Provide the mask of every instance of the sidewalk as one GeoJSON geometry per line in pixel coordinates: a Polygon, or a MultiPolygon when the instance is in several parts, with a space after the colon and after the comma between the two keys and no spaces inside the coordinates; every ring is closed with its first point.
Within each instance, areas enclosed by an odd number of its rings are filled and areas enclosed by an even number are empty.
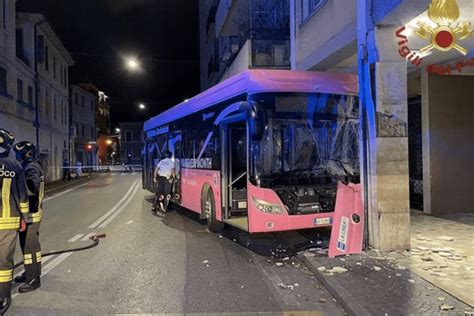
{"type": "Polygon", "coordinates": [[[336,258],[328,258],[324,251],[314,249],[297,255],[309,269],[350,314],[357,315],[474,315],[474,309],[453,297],[415,274],[403,266],[399,266],[391,260],[373,251],[359,255],[336,258]]]}

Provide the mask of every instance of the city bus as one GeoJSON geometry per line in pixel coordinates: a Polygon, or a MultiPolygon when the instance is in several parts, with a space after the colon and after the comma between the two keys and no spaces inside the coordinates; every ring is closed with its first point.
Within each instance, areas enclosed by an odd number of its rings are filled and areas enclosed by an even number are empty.
{"type": "Polygon", "coordinates": [[[143,188],[153,192],[153,170],[167,149],[172,153],[177,175],[171,202],[198,214],[201,219],[206,220],[210,231],[219,233],[226,223],[251,233],[259,233],[327,227],[333,224],[338,188],[341,184],[358,184],[360,178],[358,137],[359,121],[358,84],[356,76],[348,74],[278,70],[248,70],[231,78],[145,122],[144,131],[146,141],[144,151],[143,188]]]}

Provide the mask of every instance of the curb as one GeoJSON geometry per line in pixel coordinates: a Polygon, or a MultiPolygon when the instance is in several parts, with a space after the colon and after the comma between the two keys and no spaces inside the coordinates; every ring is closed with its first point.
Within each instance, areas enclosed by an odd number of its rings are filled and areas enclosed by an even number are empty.
{"type": "Polygon", "coordinates": [[[371,315],[371,313],[362,306],[355,297],[350,294],[345,288],[344,285],[340,284],[334,277],[327,276],[322,273],[302,254],[298,254],[297,257],[313,274],[327,289],[343,307],[349,315],[371,315]]]}

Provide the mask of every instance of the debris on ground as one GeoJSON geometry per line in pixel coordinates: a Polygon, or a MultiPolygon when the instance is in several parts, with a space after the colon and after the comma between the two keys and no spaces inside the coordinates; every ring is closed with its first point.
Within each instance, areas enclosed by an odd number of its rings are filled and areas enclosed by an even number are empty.
{"type": "Polygon", "coordinates": [[[348,271],[348,270],[342,267],[341,267],[335,266],[337,267],[333,267],[331,270],[327,270],[327,273],[344,273],[348,271]]]}
{"type": "Polygon", "coordinates": [[[416,283],[415,282],[415,280],[411,279],[409,279],[408,282],[412,284],[416,283]]]}
{"type": "Polygon", "coordinates": [[[302,254],[306,257],[315,257],[316,255],[314,253],[310,252],[306,252],[302,254]]]}
{"type": "Polygon", "coordinates": [[[327,299],[323,298],[320,298],[319,301],[321,303],[327,303],[327,299]]]}
{"type": "Polygon", "coordinates": [[[454,306],[445,304],[441,304],[439,307],[440,310],[445,311],[454,310],[454,306]]]}
{"type": "Polygon", "coordinates": [[[327,269],[323,266],[319,267],[316,269],[321,272],[323,272],[327,269]]]}
{"type": "Polygon", "coordinates": [[[210,263],[209,262],[208,260],[205,260],[201,263],[206,264],[210,263]]]}
{"type": "Polygon", "coordinates": [[[444,241],[453,241],[454,239],[453,237],[449,236],[438,236],[437,239],[444,241]]]}
{"type": "Polygon", "coordinates": [[[282,267],[284,264],[281,262],[277,262],[276,261],[275,266],[280,267],[282,267]]]}
{"type": "Polygon", "coordinates": [[[372,268],[376,271],[380,271],[383,269],[381,267],[375,266],[372,268]]]}

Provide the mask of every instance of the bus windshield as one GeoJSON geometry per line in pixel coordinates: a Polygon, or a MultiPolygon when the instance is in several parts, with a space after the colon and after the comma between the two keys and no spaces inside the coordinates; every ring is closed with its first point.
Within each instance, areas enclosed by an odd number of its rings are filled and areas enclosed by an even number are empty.
{"type": "Polygon", "coordinates": [[[333,183],[342,178],[358,181],[359,175],[359,156],[358,139],[359,117],[358,99],[354,96],[343,95],[317,94],[270,94],[253,96],[253,101],[258,102],[265,112],[267,124],[264,136],[261,141],[251,142],[251,181],[261,187],[272,187],[282,185],[291,185],[322,184],[333,183]]]}

